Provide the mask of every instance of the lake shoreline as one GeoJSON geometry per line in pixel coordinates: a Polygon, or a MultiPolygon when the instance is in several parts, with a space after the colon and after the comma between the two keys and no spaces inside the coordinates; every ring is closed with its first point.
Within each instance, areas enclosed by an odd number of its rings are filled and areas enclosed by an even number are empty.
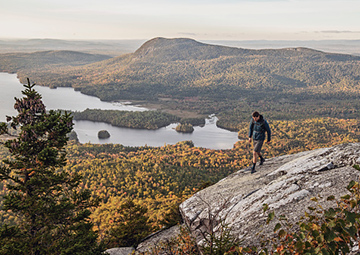
{"type": "MultiPolygon", "coordinates": [[[[146,145],[154,147],[175,144],[182,141],[192,141],[196,147],[212,149],[231,149],[238,140],[237,133],[220,128],[216,126],[217,117],[208,119],[208,115],[202,115],[206,123],[203,127],[197,126],[192,134],[179,133],[175,131],[176,124],[171,124],[165,127],[153,130],[126,128],[115,127],[109,124],[101,122],[81,121],[74,121],[74,130],[78,137],[80,143],[104,144],[108,143],[119,144],[126,146],[138,147],[146,145]],[[110,138],[100,140],[97,135],[99,130],[107,130],[111,134],[110,138]]],[[[164,106],[162,101],[156,102],[134,101],[129,104],[129,101],[122,100],[121,102],[105,102],[96,97],[87,95],[75,90],[71,87],[59,87],[55,90],[45,86],[35,86],[35,88],[41,95],[47,110],[54,110],[61,109],[69,111],[83,111],[90,108],[94,109],[126,111],[150,111],[157,109],[162,111],[177,110],[173,108],[164,106]],[[147,106],[150,108],[145,108],[140,106],[147,106]]],[[[14,97],[21,98],[22,96],[21,92],[24,88],[15,74],[3,73],[0,73],[0,88],[3,92],[0,96],[0,109],[1,121],[6,121],[6,115],[14,116],[18,113],[14,110],[14,97]]],[[[164,103],[171,103],[164,100],[164,103]]],[[[179,114],[186,114],[180,111],[179,114]]],[[[175,102],[172,106],[176,106],[175,102]]]]}

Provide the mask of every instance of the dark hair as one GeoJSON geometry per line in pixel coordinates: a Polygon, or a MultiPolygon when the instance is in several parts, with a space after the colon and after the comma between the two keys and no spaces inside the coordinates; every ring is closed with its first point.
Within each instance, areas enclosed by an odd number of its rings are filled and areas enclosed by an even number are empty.
{"type": "Polygon", "coordinates": [[[259,117],[260,115],[260,113],[256,111],[254,112],[253,112],[252,116],[255,117],[259,117]]]}

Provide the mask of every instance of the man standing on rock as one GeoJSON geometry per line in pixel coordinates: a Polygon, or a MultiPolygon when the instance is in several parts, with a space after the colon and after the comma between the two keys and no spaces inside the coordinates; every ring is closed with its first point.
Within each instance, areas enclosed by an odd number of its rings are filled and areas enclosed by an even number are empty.
{"type": "Polygon", "coordinates": [[[249,141],[250,143],[252,138],[253,140],[254,147],[253,152],[253,165],[251,169],[251,173],[254,173],[257,160],[257,156],[261,157],[260,158],[260,165],[264,164],[265,159],[261,154],[261,149],[265,139],[265,132],[267,132],[267,144],[269,144],[271,140],[271,131],[268,123],[259,112],[255,111],[252,115],[252,117],[249,128],[249,141]]]}

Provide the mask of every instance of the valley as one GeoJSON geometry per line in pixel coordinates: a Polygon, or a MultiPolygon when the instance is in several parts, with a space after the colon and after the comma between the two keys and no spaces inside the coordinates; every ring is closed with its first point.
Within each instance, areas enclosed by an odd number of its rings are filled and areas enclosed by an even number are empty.
{"type": "MultiPolygon", "coordinates": [[[[85,94],[95,96],[104,101],[117,101],[128,100],[138,105],[159,110],[149,114],[130,113],[121,124],[131,128],[137,127],[155,129],[160,127],[150,121],[159,118],[165,125],[172,121],[178,121],[182,118],[202,119],[209,114],[216,114],[218,127],[237,132],[239,139],[231,149],[210,149],[194,146],[193,142],[188,140],[160,146],[125,146],[121,144],[103,144],[81,143],[72,140],[66,145],[67,165],[62,168],[67,174],[82,174],[83,180],[77,189],[90,191],[92,197],[100,198],[100,205],[91,211],[91,221],[101,240],[105,240],[111,229],[116,228],[116,221],[122,207],[129,199],[145,210],[149,228],[145,234],[179,223],[180,218],[178,205],[193,194],[231,174],[249,166],[252,157],[251,146],[247,140],[249,115],[255,110],[260,111],[269,122],[273,135],[271,144],[263,147],[264,157],[269,158],[346,143],[360,142],[360,56],[330,53],[306,48],[293,48],[256,50],[205,44],[189,39],[175,39],[155,38],[146,42],[134,52],[114,57],[109,55],[61,51],[0,54],[0,72],[16,73],[22,81],[28,77],[37,84],[53,88],[72,87],[85,94]]],[[[79,118],[115,122],[123,117],[112,110],[85,110],[79,118]]],[[[9,211],[1,211],[0,220],[11,224],[20,220],[9,211]]],[[[0,155],[2,159],[10,159],[9,152],[0,145],[0,155]]],[[[7,193],[6,182],[0,182],[0,197],[7,193]]],[[[209,143],[213,137],[208,137],[209,143]]]]}
{"type": "Polygon", "coordinates": [[[254,50],[206,44],[187,38],[175,39],[155,38],[146,42],[134,52],[115,57],[108,56],[105,60],[95,59],[101,56],[84,55],[80,64],[76,53],[62,52],[46,53],[53,58],[45,57],[41,52],[25,55],[20,53],[0,55],[0,71],[16,72],[23,83],[27,76],[36,84],[52,87],[65,87],[70,86],[83,93],[97,97],[105,101],[123,100],[140,101],[181,117],[191,112],[193,116],[204,116],[215,113],[218,117],[220,126],[230,130],[236,130],[239,123],[248,120],[248,113],[253,109],[257,109],[273,119],[294,119],[314,117],[359,118],[359,97],[360,57],[346,54],[330,53],[304,48],[263,49],[254,50]],[[26,61],[21,60],[22,54],[26,61]]]}

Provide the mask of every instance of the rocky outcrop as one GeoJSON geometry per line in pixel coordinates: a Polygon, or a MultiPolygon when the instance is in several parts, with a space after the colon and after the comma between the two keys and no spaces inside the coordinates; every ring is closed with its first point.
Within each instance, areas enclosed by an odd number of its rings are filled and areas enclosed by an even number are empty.
{"type": "MultiPolygon", "coordinates": [[[[267,212],[263,213],[263,204],[268,204],[270,210],[275,211],[276,215],[286,215],[289,221],[295,222],[303,216],[307,208],[316,204],[309,199],[320,195],[319,202],[324,208],[335,205],[325,199],[331,195],[338,197],[348,193],[346,187],[351,180],[359,180],[360,172],[352,166],[360,164],[360,143],[351,143],[289,155],[267,159],[263,165],[256,168],[257,172],[251,175],[250,169],[242,169],[223,179],[217,183],[197,193],[179,206],[185,223],[197,240],[200,245],[203,241],[201,233],[212,227],[216,230],[222,222],[227,223],[233,235],[241,239],[243,245],[258,245],[260,240],[257,234],[261,231],[268,238],[272,237],[275,222],[266,226],[267,212]]],[[[141,254],[155,246],[155,247],[168,242],[174,238],[180,233],[179,226],[153,234],[138,246],[135,254],[141,254]]]]}
{"type": "Polygon", "coordinates": [[[106,254],[111,255],[128,255],[133,254],[134,248],[130,247],[122,247],[120,248],[112,248],[105,251],[106,254]]]}
{"type": "Polygon", "coordinates": [[[332,194],[338,197],[347,193],[346,187],[351,180],[358,180],[360,172],[353,167],[354,164],[360,164],[360,142],[350,144],[344,144],[332,147],[303,152],[297,154],[278,157],[266,160],[263,166],[257,166],[257,172],[251,175],[249,169],[243,169],[227,177],[215,184],[197,193],[180,205],[180,210],[187,225],[191,230],[193,235],[197,237],[197,241],[201,243],[202,239],[201,232],[208,228],[210,223],[215,228],[222,222],[226,222],[231,229],[233,235],[243,240],[244,245],[255,245],[259,242],[257,234],[261,230],[269,235],[273,235],[273,224],[266,225],[267,213],[263,213],[263,204],[268,204],[270,209],[275,211],[276,215],[286,215],[289,221],[297,221],[303,216],[307,208],[315,204],[309,199],[316,196],[322,197],[319,201],[324,207],[335,205],[325,199],[332,194]]]}
{"type": "Polygon", "coordinates": [[[161,230],[149,236],[142,241],[138,246],[136,250],[136,254],[141,254],[145,252],[150,252],[151,254],[151,248],[160,246],[163,244],[170,243],[176,236],[180,235],[180,227],[181,226],[177,225],[163,230],[161,230]]]}

